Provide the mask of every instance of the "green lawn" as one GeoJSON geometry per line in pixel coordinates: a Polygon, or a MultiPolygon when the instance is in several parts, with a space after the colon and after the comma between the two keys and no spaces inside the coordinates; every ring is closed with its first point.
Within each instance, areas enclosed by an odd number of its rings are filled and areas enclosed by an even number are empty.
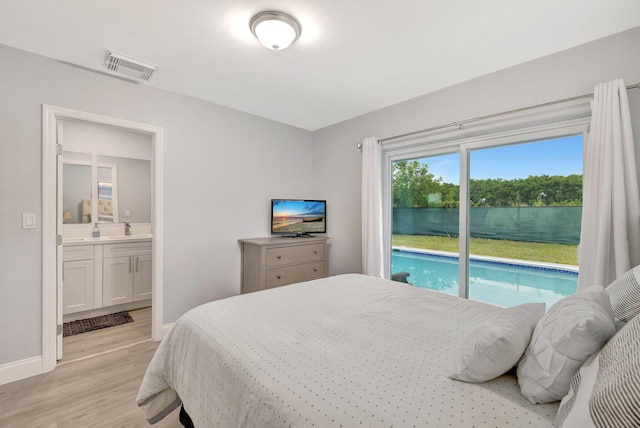
{"type": "MultiPolygon", "coordinates": [[[[470,254],[488,256],[555,263],[578,266],[577,253],[577,245],[540,243],[485,239],[481,238],[470,238],[470,254]]],[[[459,253],[458,238],[432,236],[399,235],[392,235],[392,246],[401,246],[459,253]]]]}

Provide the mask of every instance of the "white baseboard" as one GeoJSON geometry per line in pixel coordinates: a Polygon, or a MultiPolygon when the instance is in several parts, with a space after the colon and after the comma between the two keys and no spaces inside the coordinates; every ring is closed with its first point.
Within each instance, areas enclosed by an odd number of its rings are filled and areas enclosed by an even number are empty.
{"type": "Polygon", "coordinates": [[[43,366],[42,355],[18,361],[0,365],[0,385],[2,385],[37,375],[42,374],[43,372],[43,366]]]}
{"type": "Polygon", "coordinates": [[[148,300],[145,300],[136,302],[132,302],[118,305],[109,306],[91,310],[63,315],[63,323],[84,319],[125,311],[131,311],[152,306],[151,299],[148,300]]]}

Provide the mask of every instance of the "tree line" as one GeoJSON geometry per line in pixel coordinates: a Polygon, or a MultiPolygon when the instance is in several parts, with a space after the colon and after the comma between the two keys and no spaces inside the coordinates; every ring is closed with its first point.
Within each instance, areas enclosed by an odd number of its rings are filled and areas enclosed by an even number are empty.
{"type": "MultiPolygon", "coordinates": [[[[582,206],[582,175],[573,174],[566,176],[554,176],[544,175],[506,180],[501,178],[491,179],[471,179],[469,191],[470,195],[470,206],[475,207],[519,207],[542,206],[582,206]]],[[[459,207],[459,185],[451,183],[444,183],[442,177],[437,177],[429,172],[428,165],[415,160],[395,162],[393,168],[393,207],[407,207],[411,208],[428,207],[434,207],[455,208],[459,207]]]]}

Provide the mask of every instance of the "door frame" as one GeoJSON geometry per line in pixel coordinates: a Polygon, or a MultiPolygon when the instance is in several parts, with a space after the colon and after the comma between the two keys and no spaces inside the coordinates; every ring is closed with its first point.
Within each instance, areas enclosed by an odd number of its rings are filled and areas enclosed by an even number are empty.
{"type": "Polygon", "coordinates": [[[152,245],[153,268],[152,277],[152,340],[157,341],[161,340],[163,335],[162,317],[163,299],[163,210],[163,128],[157,126],[50,105],[42,104],[42,264],[42,372],[48,372],[57,366],[57,291],[58,273],[62,268],[62,260],[58,260],[57,215],[57,121],[68,119],[113,126],[150,135],[152,140],[153,190],[151,220],[153,236],[152,245]]]}

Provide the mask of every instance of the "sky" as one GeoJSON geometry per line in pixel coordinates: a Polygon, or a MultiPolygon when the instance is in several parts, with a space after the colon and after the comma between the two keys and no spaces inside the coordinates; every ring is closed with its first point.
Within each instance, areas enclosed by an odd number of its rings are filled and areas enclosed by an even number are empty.
{"type": "Polygon", "coordinates": [[[326,207],[324,201],[287,200],[277,200],[278,202],[273,201],[272,202],[273,215],[279,217],[294,216],[304,214],[324,214],[326,207]]]}
{"type": "MultiPolygon", "coordinates": [[[[556,175],[565,176],[573,174],[582,174],[583,145],[582,140],[582,135],[577,135],[529,143],[525,143],[470,151],[470,179],[500,178],[508,180],[518,178],[541,175],[556,175]]],[[[421,160],[429,165],[429,172],[438,177],[442,177],[444,183],[450,183],[459,184],[459,155],[455,153],[427,158],[421,160]]]]}

